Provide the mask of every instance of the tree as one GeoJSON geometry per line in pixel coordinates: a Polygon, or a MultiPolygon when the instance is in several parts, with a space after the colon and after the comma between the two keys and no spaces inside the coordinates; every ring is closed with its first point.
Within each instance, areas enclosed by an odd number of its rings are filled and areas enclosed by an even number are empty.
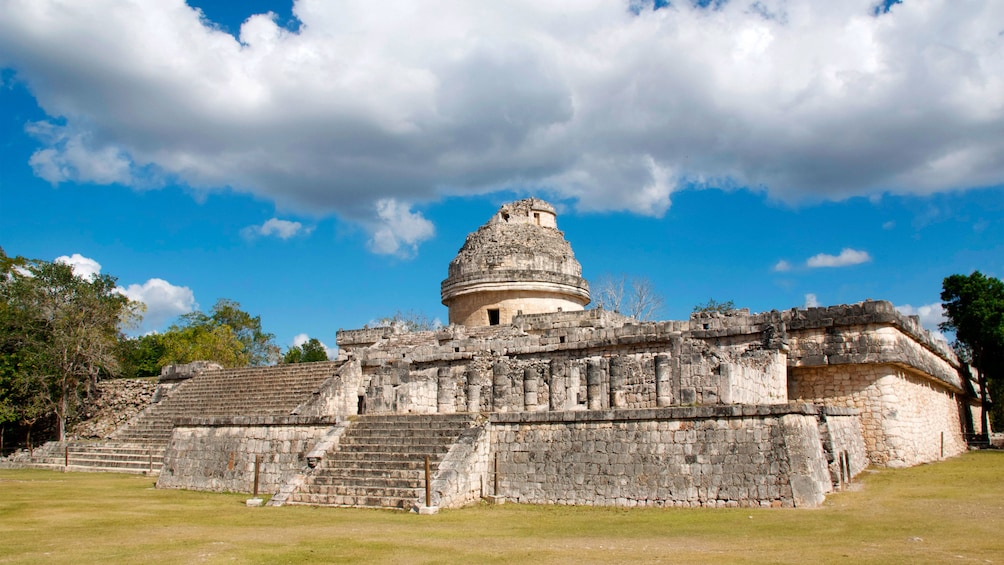
{"type": "Polygon", "coordinates": [[[731,300],[723,302],[719,302],[712,298],[710,298],[707,303],[695,305],[692,311],[694,313],[711,313],[730,314],[736,310],[734,302],[731,300]]]}
{"type": "Polygon", "coordinates": [[[162,366],[161,361],[165,354],[164,338],[163,334],[149,334],[135,338],[123,338],[119,343],[118,355],[121,371],[120,376],[124,378],[141,378],[159,375],[162,366]]]}
{"type": "Polygon", "coordinates": [[[656,318],[663,306],[663,299],[655,290],[654,286],[648,278],[623,275],[618,276],[604,275],[598,279],[592,291],[592,300],[596,307],[616,312],[640,321],[648,321],[656,318]]]}
{"type": "Polygon", "coordinates": [[[259,366],[276,362],[279,357],[279,349],[274,343],[274,335],[262,331],[260,316],[253,316],[241,310],[239,302],[221,298],[209,313],[197,311],[181,316],[178,324],[172,325],[162,338],[164,353],[159,365],[187,363],[198,360],[214,361],[226,367],[259,366]]]}
{"type": "Polygon", "coordinates": [[[0,367],[4,374],[3,405],[16,405],[17,416],[29,428],[44,413],[52,413],[57,420],[59,440],[65,439],[67,422],[79,403],[81,393],[93,387],[101,375],[115,375],[119,369],[116,351],[121,327],[137,316],[138,306],[117,291],[114,278],[107,275],[97,275],[87,279],[76,276],[69,265],[21,258],[10,259],[0,251],[0,295],[3,305],[0,315],[0,367]]]}
{"type": "Polygon", "coordinates": [[[957,274],[944,278],[941,298],[947,320],[939,325],[943,331],[954,331],[957,343],[956,349],[963,357],[970,356],[972,365],[978,370],[981,399],[984,407],[982,422],[984,433],[989,429],[987,425],[987,407],[991,408],[995,425],[1004,425],[1004,405],[997,403],[990,405],[991,397],[998,400],[1004,392],[1004,284],[1001,280],[983,275],[978,270],[967,276],[957,274]]]}
{"type": "Polygon", "coordinates": [[[299,346],[292,346],[286,353],[283,359],[283,363],[301,363],[327,361],[328,359],[327,351],[321,342],[315,338],[311,338],[307,341],[299,346]]]}

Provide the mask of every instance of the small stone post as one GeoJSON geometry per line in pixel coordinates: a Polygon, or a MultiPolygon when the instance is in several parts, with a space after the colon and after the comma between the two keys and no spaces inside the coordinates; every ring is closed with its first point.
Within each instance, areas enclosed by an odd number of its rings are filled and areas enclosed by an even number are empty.
{"type": "Polygon", "coordinates": [[[493,366],[493,410],[500,412],[506,412],[508,409],[506,402],[509,392],[508,376],[506,373],[506,365],[501,362],[496,362],[493,366]]]}
{"type": "Polygon", "coordinates": [[[480,412],[481,386],[479,380],[480,374],[474,369],[468,369],[465,374],[467,382],[467,412],[480,412]]]}
{"type": "Polygon", "coordinates": [[[535,368],[531,367],[526,367],[523,372],[524,386],[524,409],[527,411],[535,411],[538,403],[538,374],[535,368]]]}
{"type": "Polygon", "coordinates": [[[566,402],[566,390],[565,363],[559,360],[552,359],[550,363],[549,398],[549,409],[553,411],[564,410],[566,402]]]}
{"type": "Polygon", "coordinates": [[[626,374],[626,360],[619,356],[610,359],[609,372],[610,370],[610,378],[609,403],[611,408],[623,408],[626,404],[625,396],[626,374]]]}
{"type": "Polygon", "coordinates": [[[599,359],[588,359],[587,364],[586,378],[587,384],[587,401],[588,409],[593,410],[598,410],[602,409],[602,403],[601,392],[603,371],[602,370],[602,361],[599,359]]]}
{"type": "Polygon", "coordinates": [[[456,411],[454,395],[455,389],[455,382],[451,379],[449,368],[442,367],[438,369],[437,388],[437,411],[440,413],[453,413],[456,411]]]}
{"type": "Polygon", "coordinates": [[[662,407],[671,406],[673,401],[672,392],[672,373],[669,355],[662,354],[655,356],[655,372],[656,380],[655,384],[656,388],[657,406],[662,407]]]}

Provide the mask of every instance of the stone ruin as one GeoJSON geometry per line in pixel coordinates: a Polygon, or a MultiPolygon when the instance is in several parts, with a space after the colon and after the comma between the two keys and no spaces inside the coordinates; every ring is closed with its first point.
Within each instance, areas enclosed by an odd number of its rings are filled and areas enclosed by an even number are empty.
{"type": "Polygon", "coordinates": [[[338,331],[339,358],[329,362],[227,370],[210,366],[167,369],[154,402],[104,442],[53,444],[18,464],[79,469],[129,470],[158,474],[158,487],[248,492],[255,479],[270,503],[403,508],[425,507],[424,465],[430,468],[429,506],[460,507],[487,497],[530,503],[636,506],[814,506],[870,465],[905,467],[956,455],[966,450],[966,434],[979,433],[981,407],[969,372],[946,346],[884,301],[759,313],[698,313],[683,321],[641,322],[604,309],[588,309],[589,288],[549,204],[532,199],[508,204],[465,241],[442,284],[442,301],[450,310],[450,326],[433,331],[406,332],[396,327],[338,331]]]}

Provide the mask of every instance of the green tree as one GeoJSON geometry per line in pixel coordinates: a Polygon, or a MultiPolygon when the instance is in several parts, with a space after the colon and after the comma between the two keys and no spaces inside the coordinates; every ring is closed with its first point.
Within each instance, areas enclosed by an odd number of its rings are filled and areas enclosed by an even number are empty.
{"type": "Polygon", "coordinates": [[[981,399],[984,404],[982,430],[987,431],[987,406],[993,416],[994,425],[1004,425],[1004,405],[997,403],[990,405],[991,397],[998,400],[1004,392],[1004,284],[1001,280],[983,275],[978,270],[969,275],[952,275],[944,279],[941,297],[947,321],[939,325],[943,331],[953,331],[963,357],[970,354],[972,365],[978,370],[981,399]]]}
{"type": "Polygon", "coordinates": [[[57,418],[59,439],[65,438],[67,423],[78,405],[82,393],[96,384],[99,376],[117,374],[119,367],[116,353],[121,327],[137,316],[138,306],[117,291],[114,278],[107,275],[92,276],[89,280],[76,276],[69,265],[21,258],[10,259],[0,251],[0,300],[4,304],[0,313],[0,365],[4,374],[3,405],[8,406],[5,418],[12,418],[9,407],[14,404],[17,418],[30,427],[44,410],[57,418]]]}
{"type": "Polygon", "coordinates": [[[241,310],[239,302],[221,298],[209,313],[197,311],[181,316],[178,324],[172,325],[162,338],[164,353],[159,365],[186,363],[198,360],[214,361],[226,367],[259,366],[276,362],[279,357],[279,349],[274,343],[274,335],[262,331],[260,316],[253,316],[241,310]]]}
{"type": "Polygon", "coordinates": [[[124,378],[141,378],[159,375],[162,366],[161,361],[165,354],[164,339],[163,334],[149,334],[134,338],[123,338],[119,345],[118,356],[121,369],[120,376],[124,378]]]}
{"type": "Polygon", "coordinates": [[[723,302],[719,302],[712,298],[710,298],[707,303],[695,305],[692,311],[694,313],[715,313],[728,314],[734,312],[736,309],[734,302],[731,300],[723,302]]]}
{"type": "Polygon", "coordinates": [[[283,363],[300,363],[324,361],[328,360],[327,351],[321,342],[315,338],[311,338],[300,346],[294,346],[289,349],[284,356],[283,363]]]}

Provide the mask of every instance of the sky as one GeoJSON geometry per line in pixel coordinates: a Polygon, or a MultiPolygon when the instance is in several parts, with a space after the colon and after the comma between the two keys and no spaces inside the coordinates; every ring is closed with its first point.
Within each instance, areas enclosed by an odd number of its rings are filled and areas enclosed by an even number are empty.
{"type": "Polygon", "coordinates": [[[357,328],[400,311],[447,321],[438,288],[467,233],[479,228],[506,201],[533,196],[550,201],[588,281],[620,275],[648,279],[663,298],[662,319],[685,319],[695,305],[714,299],[759,311],[884,299],[934,329],[942,318],[938,295],[944,276],[975,271],[1004,278],[1004,4],[998,0],[709,0],[676,2],[627,0],[400,1],[0,0],[0,245],[8,255],[69,262],[82,274],[99,272],[116,277],[123,293],[146,304],[146,316],[131,334],[165,330],[181,313],[210,308],[220,297],[237,301],[286,347],[312,336],[333,348],[337,329],[357,328]]]}

